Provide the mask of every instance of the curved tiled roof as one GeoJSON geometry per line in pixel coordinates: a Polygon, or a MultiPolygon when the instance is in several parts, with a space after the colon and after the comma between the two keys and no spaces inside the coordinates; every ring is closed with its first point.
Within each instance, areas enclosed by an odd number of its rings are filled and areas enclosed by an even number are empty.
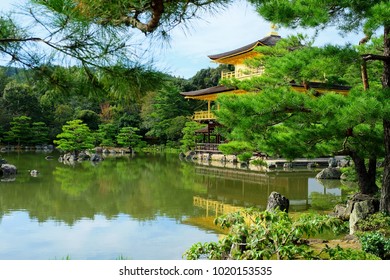
{"type": "MultiPolygon", "coordinates": [[[[217,94],[234,90],[237,89],[231,87],[229,88],[224,86],[218,85],[220,86],[216,86],[199,90],[187,92],[181,92],[180,94],[184,96],[192,97],[205,95],[212,94],[217,94]]],[[[318,90],[325,90],[344,91],[348,91],[352,88],[350,86],[329,84],[318,82],[310,82],[306,85],[310,88],[318,90]]],[[[295,88],[300,88],[304,89],[304,85],[296,83],[292,81],[291,80],[290,85],[295,88]]]]}
{"type": "MultiPolygon", "coordinates": [[[[329,84],[321,82],[308,82],[307,84],[308,88],[315,89],[333,90],[337,91],[338,90],[342,91],[343,90],[347,91],[351,89],[351,86],[345,85],[329,84]]],[[[303,88],[305,87],[301,84],[295,83],[295,81],[291,81],[290,84],[292,86],[296,88],[303,88]]]]}
{"type": "Polygon", "coordinates": [[[210,94],[220,93],[228,91],[234,90],[234,88],[229,88],[224,86],[218,85],[220,86],[215,86],[208,88],[194,91],[184,92],[179,93],[184,96],[198,96],[210,94]]]}
{"type": "Polygon", "coordinates": [[[263,38],[252,43],[234,50],[218,54],[208,56],[210,59],[215,60],[225,57],[228,57],[252,51],[255,47],[263,45],[264,46],[274,46],[281,38],[280,36],[276,35],[270,35],[268,36],[263,38]]]}

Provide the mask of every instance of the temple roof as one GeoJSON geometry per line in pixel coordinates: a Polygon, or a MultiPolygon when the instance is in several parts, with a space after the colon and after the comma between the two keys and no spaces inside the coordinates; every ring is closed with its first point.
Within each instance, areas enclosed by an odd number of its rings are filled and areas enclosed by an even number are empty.
{"type": "Polygon", "coordinates": [[[230,88],[220,85],[218,86],[214,86],[209,88],[193,91],[185,92],[181,92],[180,94],[187,97],[202,96],[202,95],[215,94],[229,91],[234,90],[234,88],[230,88]]]}
{"type": "MultiPolygon", "coordinates": [[[[351,88],[351,86],[341,85],[334,84],[330,84],[319,82],[308,82],[307,85],[309,88],[318,90],[322,90],[341,91],[349,91],[351,88]]],[[[304,85],[296,83],[293,81],[290,82],[290,83],[292,87],[297,88],[304,88],[304,85]]]]}
{"type": "MultiPolygon", "coordinates": [[[[190,98],[195,97],[199,97],[204,95],[217,94],[236,90],[236,88],[228,87],[230,88],[220,85],[218,86],[214,86],[212,87],[199,90],[186,92],[181,92],[180,94],[186,97],[190,98]]],[[[311,82],[307,83],[307,85],[309,89],[310,88],[321,91],[348,91],[352,88],[350,86],[340,85],[329,84],[318,82],[311,82]]],[[[306,90],[304,85],[296,83],[295,81],[291,81],[290,84],[293,88],[297,90],[301,89],[302,90],[306,90]]]]}
{"type": "Polygon", "coordinates": [[[212,60],[216,60],[227,57],[231,57],[237,55],[249,52],[251,52],[255,47],[260,46],[273,46],[282,38],[278,35],[274,35],[272,34],[268,36],[256,41],[252,43],[234,50],[218,54],[212,55],[207,56],[212,60]]]}

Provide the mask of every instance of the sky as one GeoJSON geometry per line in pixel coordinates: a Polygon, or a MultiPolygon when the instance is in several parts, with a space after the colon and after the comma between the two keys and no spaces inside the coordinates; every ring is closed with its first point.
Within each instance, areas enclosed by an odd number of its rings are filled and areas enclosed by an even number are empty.
{"type": "MultiPolygon", "coordinates": [[[[206,56],[232,50],[256,41],[268,35],[271,30],[271,24],[262,19],[255,11],[253,7],[243,0],[236,0],[232,5],[217,14],[205,16],[201,19],[191,22],[189,30],[178,27],[172,31],[169,44],[157,44],[153,51],[154,61],[155,66],[160,70],[177,77],[190,78],[195,75],[198,70],[218,66],[206,56]]],[[[320,33],[315,42],[316,45],[322,45],[327,43],[338,44],[350,43],[357,44],[362,35],[352,34],[347,37],[341,36],[336,29],[331,28],[320,33]]],[[[0,11],[4,11],[8,10],[14,6],[21,5],[25,0],[0,0],[0,11]]],[[[282,28],[277,31],[282,37],[302,33],[310,35],[315,33],[311,30],[301,30],[284,29],[282,28]]]]}

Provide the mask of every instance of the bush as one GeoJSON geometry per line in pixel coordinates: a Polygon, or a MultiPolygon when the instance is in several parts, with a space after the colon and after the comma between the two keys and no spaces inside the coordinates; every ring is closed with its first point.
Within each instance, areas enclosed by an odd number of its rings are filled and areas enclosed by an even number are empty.
{"type": "Polygon", "coordinates": [[[366,219],[360,220],[358,221],[357,226],[360,231],[376,231],[381,233],[388,237],[390,236],[390,216],[382,212],[378,212],[368,216],[366,219]]]}
{"type": "Polygon", "coordinates": [[[232,142],[225,143],[218,146],[218,149],[225,155],[237,155],[242,154],[253,151],[254,149],[249,143],[242,141],[230,141],[232,142]]]}
{"type": "Polygon", "coordinates": [[[317,259],[321,256],[307,245],[305,239],[328,230],[336,231],[343,223],[341,220],[324,215],[310,214],[301,215],[298,219],[294,220],[290,218],[286,212],[276,210],[272,212],[265,211],[261,212],[257,209],[248,209],[238,212],[224,215],[216,219],[215,223],[229,230],[229,234],[217,242],[199,243],[195,244],[183,254],[188,259],[197,259],[201,258],[216,259],[258,259],[317,259]]]}
{"type": "Polygon", "coordinates": [[[352,249],[348,248],[349,249],[343,249],[338,244],[335,248],[331,248],[327,246],[326,247],[323,251],[329,255],[329,259],[332,260],[379,260],[380,258],[375,255],[366,252],[361,250],[352,249]]]}
{"type": "Polygon", "coordinates": [[[249,162],[250,158],[252,157],[252,153],[250,152],[245,152],[241,154],[240,154],[237,156],[240,161],[243,162],[249,162]]]}
{"type": "Polygon", "coordinates": [[[385,237],[382,233],[376,232],[368,232],[359,236],[360,242],[361,242],[363,251],[374,255],[382,259],[390,260],[390,239],[385,237]]]}
{"type": "Polygon", "coordinates": [[[261,166],[268,167],[268,165],[266,161],[262,159],[255,159],[251,161],[251,164],[258,166],[261,166]]]}

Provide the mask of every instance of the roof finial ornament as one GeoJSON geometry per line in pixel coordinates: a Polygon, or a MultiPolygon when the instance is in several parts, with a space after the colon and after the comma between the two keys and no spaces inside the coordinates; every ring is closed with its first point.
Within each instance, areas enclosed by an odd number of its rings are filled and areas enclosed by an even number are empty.
{"type": "Polygon", "coordinates": [[[276,25],[277,24],[271,23],[271,33],[270,31],[269,36],[279,36],[278,32],[276,31],[280,28],[276,25]]]}

